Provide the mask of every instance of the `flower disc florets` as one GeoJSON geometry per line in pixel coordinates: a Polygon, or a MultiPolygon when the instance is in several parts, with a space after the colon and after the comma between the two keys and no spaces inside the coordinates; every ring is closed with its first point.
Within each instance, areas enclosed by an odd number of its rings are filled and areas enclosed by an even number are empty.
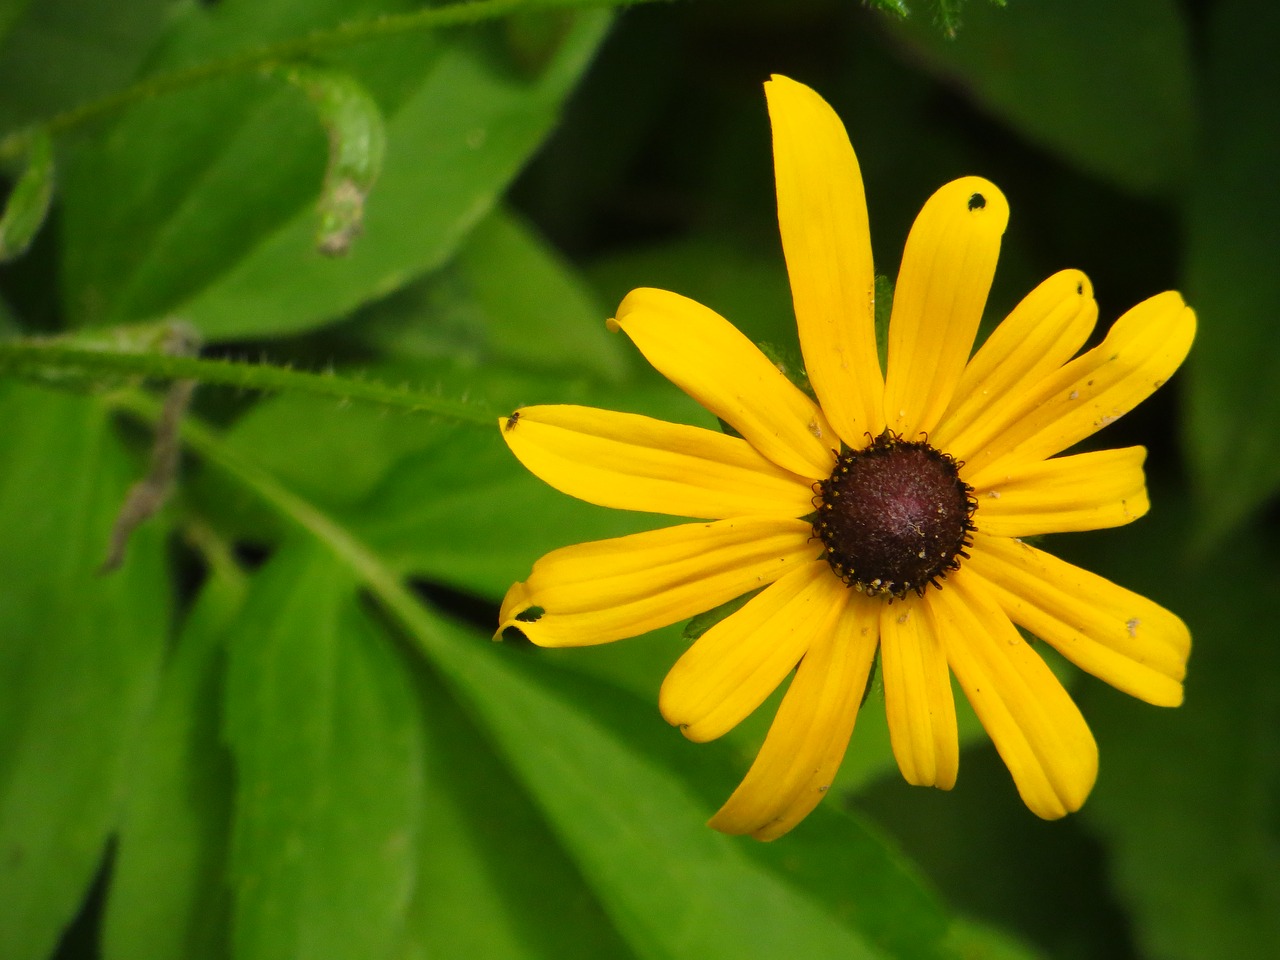
{"type": "Polygon", "coordinates": [[[904,598],[911,590],[920,593],[958,567],[975,529],[972,519],[977,504],[970,487],[959,478],[959,462],[925,442],[907,441],[887,430],[865,448],[841,454],[830,477],[814,486],[820,498],[812,529],[826,546],[825,556],[835,573],[847,584],[868,595],[904,598]]]}

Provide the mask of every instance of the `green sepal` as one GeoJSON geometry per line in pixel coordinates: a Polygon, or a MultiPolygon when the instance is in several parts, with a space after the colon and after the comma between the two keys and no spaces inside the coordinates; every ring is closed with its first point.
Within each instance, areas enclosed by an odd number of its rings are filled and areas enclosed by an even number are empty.
{"type": "Polygon", "coordinates": [[[887,371],[888,335],[895,290],[894,283],[886,276],[876,274],[874,281],[875,309],[874,314],[874,325],[877,350],[881,369],[887,371]]]}
{"type": "Polygon", "coordinates": [[[812,399],[816,398],[802,358],[793,348],[783,348],[769,342],[760,342],[755,345],[789,381],[812,399]]]}
{"type": "Polygon", "coordinates": [[[749,592],[702,613],[690,619],[683,629],[683,635],[686,640],[691,641],[696,640],[714,626],[741,608],[764,588],[760,588],[749,592]]]}

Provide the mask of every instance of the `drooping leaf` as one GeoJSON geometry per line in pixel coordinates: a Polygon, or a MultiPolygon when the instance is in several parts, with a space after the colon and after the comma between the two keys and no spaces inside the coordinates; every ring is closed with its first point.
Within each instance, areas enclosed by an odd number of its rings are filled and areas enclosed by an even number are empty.
{"type": "Polygon", "coordinates": [[[163,654],[170,602],[159,529],[154,523],[138,531],[122,568],[105,577],[99,573],[114,519],[130,483],[132,469],[100,404],[85,398],[0,384],[0,391],[0,545],[0,729],[0,939],[6,959],[33,960],[46,956],[75,912],[103,856],[128,781],[130,754],[151,702],[163,654]]]}
{"type": "Polygon", "coordinates": [[[1273,5],[1231,0],[1212,7],[1199,167],[1186,208],[1187,248],[1185,294],[1198,313],[1200,328],[1188,365],[1189,402],[1186,444],[1197,483],[1201,536],[1207,541],[1221,538],[1280,489],[1280,435],[1273,425],[1280,421],[1280,339],[1275,335],[1276,305],[1280,300],[1280,274],[1275,269],[1275,251],[1280,248],[1280,186],[1274,174],[1280,162],[1280,126],[1273,122],[1274,112],[1259,106],[1257,96],[1280,85],[1280,66],[1268,38],[1280,25],[1280,12],[1273,5]]]}

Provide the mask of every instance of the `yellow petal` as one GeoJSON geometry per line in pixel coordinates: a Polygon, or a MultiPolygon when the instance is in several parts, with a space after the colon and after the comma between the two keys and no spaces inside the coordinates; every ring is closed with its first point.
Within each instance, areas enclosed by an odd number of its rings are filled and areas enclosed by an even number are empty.
{"type": "Polygon", "coordinates": [[[937,446],[963,461],[1009,423],[1007,397],[1021,395],[1071,359],[1084,344],[1097,320],[1097,306],[1089,279],[1078,270],[1064,270],[1048,278],[1027,295],[992,333],[965,368],[950,406],[931,437],[937,446]]]}
{"type": "Polygon", "coordinates": [[[714,828],[729,834],[751,834],[761,840],[772,840],[790,830],[820,802],[830,785],[849,742],[877,646],[880,602],[845,588],[845,608],[830,633],[818,636],[798,667],[762,747],[744,780],[708,824],[714,828]]]}
{"type": "Polygon", "coordinates": [[[779,468],[755,451],[745,440],[701,428],[665,422],[642,416],[569,405],[527,407],[500,421],[503,439],[525,467],[556,489],[580,499],[606,507],[710,519],[756,515],[796,517],[813,512],[811,481],[779,468]]]}
{"type": "Polygon", "coordinates": [[[741,608],[698,638],[667,675],[660,690],[659,707],[667,721],[680,727],[688,738],[699,742],[715,739],[734,727],[760,705],[781,683],[818,638],[829,632],[844,603],[845,586],[835,577],[826,561],[815,561],[792,570],[741,608]]]}
{"type": "Polygon", "coordinates": [[[915,221],[907,241],[895,291],[890,328],[884,407],[888,426],[911,440],[932,431],[948,406],[968,360],[994,274],[1001,238],[1008,220],[1008,206],[1001,192],[990,181],[968,176],[945,185],[929,199],[915,221]]]}
{"type": "Polygon", "coordinates": [[[1114,325],[1102,343],[1059,369],[1025,392],[1007,399],[1007,425],[966,455],[967,476],[979,476],[1003,457],[1015,456],[1025,461],[1044,459],[1062,451],[1118,419],[1163,385],[1185,358],[1195,334],[1195,313],[1185,305],[1178,293],[1170,291],[1148,299],[1125,313],[1114,325]]]}
{"type": "Polygon", "coordinates": [[[1188,628],[1178,617],[1146,598],[1019,541],[978,535],[965,568],[985,581],[993,597],[1013,621],[1055,648],[1072,663],[1124,692],[1158,706],[1178,706],[1183,700],[1182,682],[1191,642],[1188,628]]]}
{"type": "Polygon", "coordinates": [[[591,645],[634,636],[687,618],[771,583],[798,565],[814,560],[822,545],[811,542],[810,524],[795,519],[739,518],[707,523],[693,523],[554,550],[536,562],[529,580],[512,585],[501,608],[498,632],[514,626],[537,645],[553,647],[591,645]],[[518,619],[536,607],[543,612],[534,620],[518,619]]]}
{"type": "Polygon", "coordinates": [[[629,336],[653,366],[712,413],[734,427],[757,451],[786,470],[814,479],[824,479],[830,474],[840,442],[819,407],[779,371],[748,338],[715,312],[690,299],[662,290],[643,288],[632,291],[619,306],[615,323],[629,336]]]}
{"type": "Polygon", "coordinates": [[[975,484],[975,496],[979,505],[974,520],[978,528],[991,536],[1016,537],[1061,532],[1101,529],[1124,525],[1144,515],[1149,508],[1143,469],[1146,448],[1138,446],[1072,455],[1032,463],[1010,463],[1008,457],[1000,463],[1009,465],[998,471],[990,469],[983,472],[980,484],[975,484]]]}
{"type": "Polygon", "coordinates": [[[911,784],[949,789],[954,785],[958,769],[958,738],[953,698],[944,648],[922,601],[916,597],[903,602],[881,603],[881,660],[886,710],[892,748],[904,778],[911,784]]]}
{"type": "Polygon", "coordinates": [[[840,118],[820,96],[804,85],[776,74],[765,86],[772,128],[779,223],[803,354],[812,386],[833,427],[850,446],[862,446],[864,433],[879,434],[883,425],[883,382],[874,335],[874,275],[866,205],[859,165],[840,118]]]}
{"type": "Polygon", "coordinates": [[[1077,707],[1055,676],[988,596],[981,581],[966,575],[967,568],[952,576],[942,589],[931,592],[927,598],[940,630],[952,670],[1014,779],[1022,799],[1035,815],[1054,820],[1078,809],[1086,800],[1097,775],[1097,749],[1094,739],[1077,707]]]}

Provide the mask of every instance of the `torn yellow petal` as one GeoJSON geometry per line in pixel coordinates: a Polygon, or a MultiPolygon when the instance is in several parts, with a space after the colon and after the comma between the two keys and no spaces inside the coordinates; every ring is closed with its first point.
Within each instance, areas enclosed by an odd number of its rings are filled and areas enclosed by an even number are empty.
{"type": "Polygon", "coordinates": [[[1059,369],[1025,392],[1007,399],[1006,425],[965,456],[967,477],[981,477],[1003,457],[1016,457],[1024,461],[1044,459],[1070,447],[1123,416],[1166,382],[1186,356],[1195,334],[1195,315],[1177,292],[1169,291],[1142,302],[1118,319],[1102,343],[1059,369]]]}
{"type": "Polygon", "coordinates": [[[605,507],[710,519],[757,515],[800,517],[813,511],[811,481],[781,469],[754,450],[745,440],[702,428],[670,423],[637,415],[570,405],[526,407],[501,422],[502,437],[525,467],[559,491],[605,507]]]}
{"type": "Polygon", "coordinates": [[[974,492],[978,505],[973,521],[985,534],[1002,537],[1018,537],[1050,533],[1101,529],[1124,525],[1144,515],[1149,508],[1143,469],[1146,449],[1137,446],[1066,456],[1032,463],[1012,463],[1006,457],[1002,471],[985,470],[974,492]]]}
{"type": "Polygon", "coordinates": [[[903,776],[911,784],[949,789],[954,786],[958,770],[958,737],[952,692],[944,649],[922,599],[913,597],[901,602],[881,603],[881,663],[888,723],[892,748],[903,776]]]}
{"type": "Polygon", "coordinates": [[[910,440],[932,431],[950,403],[969,356],[988,295],[1009,213],[1005,198],[993,184],[979,177],[965,177],[943,186],[927,202],[915,221],[907,241],[895,291],[890,325],[884,407],[887,425],[910,440]]]}
{"type": "Polygon", "coordinates": [[[708,741],[723,735],[751,713],[777,688],[819,636],[827,634],[844,604],[845,586],[835,577],[826,561],[815,561],[793,569],[738,610],[697,639],[667,674],[660,691],[659,706],[663,716],[693,741],[708,741]]]}
{"type": "Polygon", "coordinates": [[[847,444],[861,446],[864,433],[878,434],[883,427],[883,383],[874,336],[874,276],[867,212],[859,166],[840,118],[820,96],[804,85],[776,74],[765,86],[771,122],[780,231],[791,286],[800,342],[811,384],[832,425],[847,444]]]}
{"type": "Polygon", "coordinates": [[[1177,616],[1150,600],[1022,542],[980,535],[976,535],[971,557],[964,568],[985,581],[990,593],[1013,621],[1052,646],[1074,664],[1128,694],[1158,706],[1178,706],[1183,700],[1182,682],[1192,639],[1186,626],[1177,616]]]}
{"type": "Polygon", "coordinates": [[[845,606],[830,633],[819,635],[800,663],[761,749],[744,780],[708,824],[714,828],[729,834],[751,834],[760,840],[774,840],[799,823],[823,798],[843,757],[851,736],[877,646],[881,602],[844,588],[845,606]]]}
{"type": "Polygon", "coordinates": [[[949,663],[972,706],[1010,772],[1024,802],[1033,813],[1045,819],[1056,819],[1080,808],[1096,780],[1098,758],[1096,744],[1078,708],[1040,656],[1034,652],[986,592],[983,581],[966,576],[966,567],[950,578],[944,588],[929,594],[929,604],[943,637],[949,663]]]}
{"type": "Polygon", "coordinates": [[[552,647],[592,645],[634,636],[690,617],[778,580],[785,572],[815,559],[822,545],[811,542],[811,527],[801,520],[765,518],[738,518],[705,523],[686,524],[608,540],[580,544],[553,551],[536,562],[529,580],[512,585],[501,608],[498,632],[514,626],[535,644],[552,647]],[[535,619],[518,619],[536,608],[543,612],[535,619]]]}
{"type": "Polygon", "coordinates": [[[1009,397],[1022,395],[1072,358],[1085,342],[1097,321],[1097,306],[1089,279],[1079,270],[1064,270],[1048,278],[1027,295],[992,333],[965,368],[950,406],[930,438],[941,449],[945,449],[963,461],[1009,423],[1009,397]]]}
{"type": "Polygon", "coordinates": [[[814,479],[823,479],[830,474],[840,442],[819,407],[776,368],[747,337],[714,311],[690,299],[662,290],[643,288],[632,291],[619,306],[615,323],[629,336],[653,366],[713,414],[727,422],[760,453],[786,470],[814,479]]]}

